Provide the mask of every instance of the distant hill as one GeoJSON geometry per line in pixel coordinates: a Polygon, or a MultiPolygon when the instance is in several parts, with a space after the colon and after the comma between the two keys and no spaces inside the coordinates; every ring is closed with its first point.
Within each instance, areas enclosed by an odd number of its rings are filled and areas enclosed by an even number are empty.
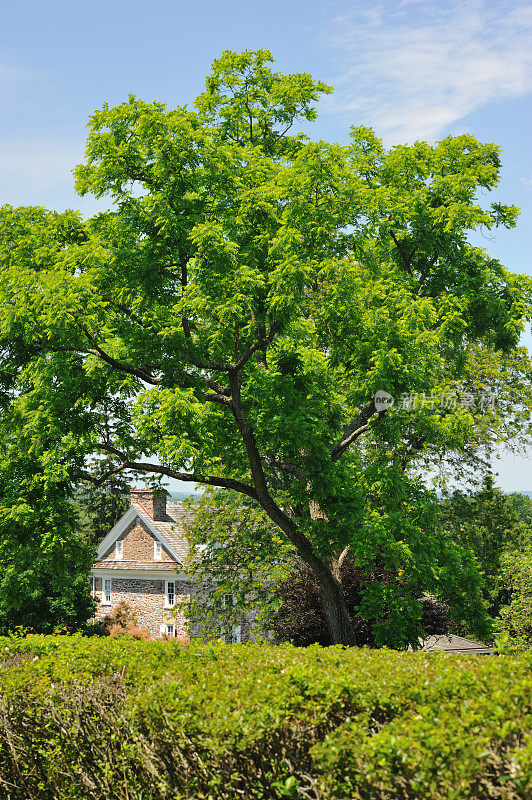
{"type": "Polygon", "coordinates": [[[198,499],[201,497],[201,493],[191,491],[189,492],[184,491],[182,492],[177,492],[173,491],[169,493],[173,501],[177,502],[181,502],[191,497],[194,499],[198,499]]]}

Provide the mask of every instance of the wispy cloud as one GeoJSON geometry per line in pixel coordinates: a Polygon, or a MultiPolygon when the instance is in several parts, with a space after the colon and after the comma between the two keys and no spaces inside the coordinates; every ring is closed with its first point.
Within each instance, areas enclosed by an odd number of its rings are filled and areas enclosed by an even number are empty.
{"type": "Polygon", "coordinates": [[[505,0],[469,0],[446,2],[439,0],[412,0],[377,2],[370,7],[359,0],[347,12],[336,16],[325,35],[327,44],[333,49],[336,61],[335,95],[328,103],[329,110],[344,113],[353,124],[370,124],[389,143],[435,138],[469,113],[489,103],[523,95],[532,89],[532,4],[505,0]]]}

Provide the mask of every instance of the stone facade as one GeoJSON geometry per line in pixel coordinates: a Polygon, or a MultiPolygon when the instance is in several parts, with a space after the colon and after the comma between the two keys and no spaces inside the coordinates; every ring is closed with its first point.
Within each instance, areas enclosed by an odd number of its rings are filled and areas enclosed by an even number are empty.
{"type": "MultiPolygon", "coordinates": [[[[142,522],[138,517],[126,529],[118,538],[117,541],[123,541],[123,556],[121,560],[129,562],[135,561],[144,563],[154,561],[154,547],[155,537],[142,522]]],[[[99,561],[116,561],[116,543],[113,543],[99,561]]],[[[170,562],[174,560],[166,548],[162,544],[161,551],[161,561],[170,562]]]]}
{"type": "MultiPolygon", "coordinates": [[[[95,578],[95,598],[100,601],[96,609],[95,620],[101,620],[106,616],[112,613],[120,602],[125,601],[136,615],[138,626],[148,630],[151,638],[161,638],[161,625],[174,624],[174,636],[184,639],[188,637],[188,622],[182,606],[190,601],[190,583],[178,580],[174,581],[175,589],[175,602],[173,608],[165,608],[165,580],[138,578],[117,578],[111,577],[111,605],[102,604],[102,578],[95,578]]],[[[171,572],[167,579],[173,580],[171,572]]]]}

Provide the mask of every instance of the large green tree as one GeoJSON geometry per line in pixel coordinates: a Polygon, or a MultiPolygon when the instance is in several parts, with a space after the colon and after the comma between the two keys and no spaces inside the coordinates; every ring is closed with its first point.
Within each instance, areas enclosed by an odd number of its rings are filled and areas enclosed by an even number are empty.
{"type": "MultiPolygon", "coordinates": [[[[299,120],[314,120],[316,100],[330,88],[305,74],[283,75],[272,71],[268,51],[225,52],[215,63],[193,111],[130,98],[113,109],[106,105],[91,117],[85,161],[76,172],[78,192],[111,199],[115,207],[84,222],[78,214],[4,207],[0,220],[0,332],[15,389],[12,403],[29,394],[69,425],[58,450],[73,475],[88,476],[101,457],[114,459],[109,472],[130,471],[171,477],[237,492],[255,502],[316,576],[332,642],[353,643],[354,633],[341,589],[341,563],[348,556],[368,570],[378,559],[398,580],[373,586],[365,601],[370,608],[388,607],[415,619],[414,598],[428,588],[465,610],[478,603],[469,569],[437,522],[434,500],[419,477],[428,465],[471,462],[495,441],[527,430],[529,361],[517,345],[529,307],[529,280],[515,276],[467,238],[470,230],[515,224],[517,209],[497,203],[483,208],[476,198],[497,186],[500,163],[498,148],[467,135],[387,150],[369,128],[353,128],[348,146],[309,140],[295,128],[299,120]],[[420,406],[387,410],[374,401],[379,389],[397,397],[415,392],[425,397],[420,406]],[[495,408],[481,400],[487,388],[499,395],[495,408]]],[[[401,633],[405,643],[416,637],[414,624],[401,633]]]]}

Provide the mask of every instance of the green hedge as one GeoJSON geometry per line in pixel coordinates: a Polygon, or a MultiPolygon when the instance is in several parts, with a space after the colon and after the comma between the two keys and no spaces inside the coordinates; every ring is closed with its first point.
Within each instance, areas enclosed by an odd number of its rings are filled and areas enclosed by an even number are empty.
{"type": "Polygon", "coordinates": [[[532,797],[532,657],[479,657],[315,647],[299,649],[288,646],[159,643],[95,638],[30,636],[26,638],[0,639],[0,800],[165,800],[181,798],[361,798],[464,799],[532,797]]]}

